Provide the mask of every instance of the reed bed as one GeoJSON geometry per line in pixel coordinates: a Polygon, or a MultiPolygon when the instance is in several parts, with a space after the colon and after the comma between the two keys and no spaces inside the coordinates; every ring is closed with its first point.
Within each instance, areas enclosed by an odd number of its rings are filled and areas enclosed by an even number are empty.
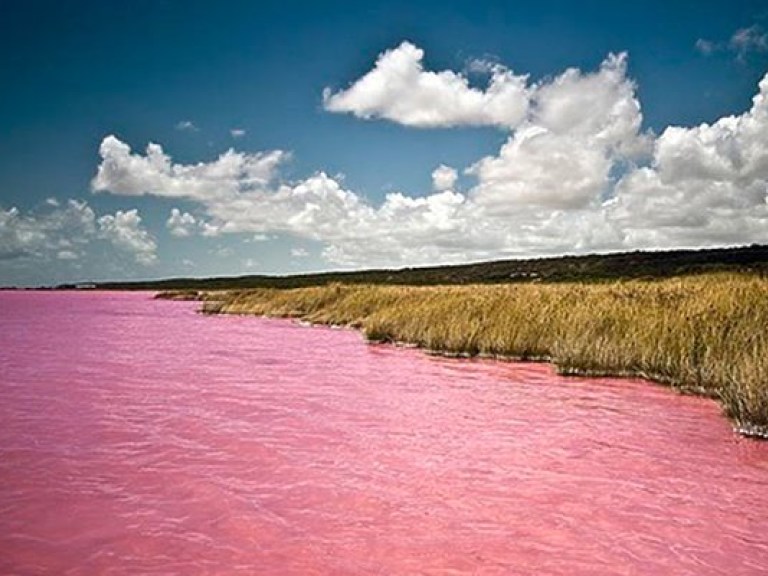
{"type": "Polygon", "coordinates": [[[293,317],[316,323],[347,325],[360,328],[370,340],[410,343],[440,353],[552,361],[561,373],[639,376],[666,383],[682,391],[706,395],[719,399],[726,413],[744,434],[768,437],[768,279],[738,274],[708,274],[652,281],[626,281],[603,284],[578,283],[445,286],[428,287],[337,284],[288,290],[262,289],[221,293],[203,305],[203,312],[293,317]]]}

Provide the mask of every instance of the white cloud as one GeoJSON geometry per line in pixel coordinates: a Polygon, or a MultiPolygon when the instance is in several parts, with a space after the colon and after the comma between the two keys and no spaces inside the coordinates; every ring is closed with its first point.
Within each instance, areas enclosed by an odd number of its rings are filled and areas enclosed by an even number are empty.
{"type": "MultiPolygon", "coordinates": [[[[280,151],[251,154],[230,151],[212,162],[189,165],[176,164],[156,144],[149,145],[145,154],[137,154],[112,135],[101,146],[102,159],[93,189],[128,195],[150,194],[196,202],[207,220],[199,225],[204,235],[243,233],[255,238],[277,233],[321,243],[323,258],[338,265],[407,265],[598,250],[717,245],[768,241],[768,146],[768,76],[763,80],[751,110],[694,128],[670,127],[657,137],[644,132],[635,84],[627,77],[626,55],[609,55],[594,73],[572,69],[525,89],[526,102],[500,152],[477,161],[467,172],[477,180],[465,193],[455,192],[456,170],[442,165],[433,174],[434,192],[416,198],[393,191],[376,205],[323,172],[292,182],[281,179],[278,170],[287,155],[280,151]]],[[[375,69],[340,95],[354,99],[371,94],[378,97],[394,88],[355,88],[382,81],[402,65],[409,82],[430,84],[441,96],[446,86],[464,95],[463,79],[455,74],[425,72],[421,67],[422,51],[406,44],[381,56],[375,69]]],[[[378,107],[372,116],[390,117],[395,121],[426,126],[417,113],[418,98],[404,101],[401,108],[389,108],[374,97],[378,107]]],[[[438,108],[442,119],[431,124],[474,123],[468,108],[438,108]]],[[[327,104],[338,95],[328,95],[327,104]]]]}
{"type": "Polygon", "coordinates": [[[582,209],[598,203],[610,192],[610,172],[617,162],[640,157],[649,152],[649,137],[640,133],[642,118],[633,83],[626,78],[626,56],[622,55],[609,55],[596,73],[585,74],[575,69],[569,69],[548,83],[539,86],[533,98],[532,112],[525,124],[514,133],[502,147],[498,155],[482,159],[471,168],[470,172],[477,176],[479,182],[473,193],[473,199],[492,213],[505,217],[526,207],[537,206],[552,209],[582,209]]]}
{"type": "Polygon", "coordinates": [[[627,230],[629,243],[638,246],[664,245],[694,246],[702,244],[727,244],[768,241],[768,148],[765,144],[768,140],[768,74],[760,84],[751,109],[742,115],[724,117],[713,123],[691,128],[669,127],[656,140],[652,165],[629,173],[617,186],[616,203],[609,209],[613,219],[627,230]]]}
{"type": "Polygon", "coordinates": [[[190,120],[182,120],[177,123],[175,127],[177,131],[195,132],[199,131],[198,127],[190,120]]]}
{"type": "Polygon", "coordinates": [[[108,191],[123,195],[142,195],[149,194],[169,197],[188,198],[204,202],[234,196],[240,192],[259,189],[268,185],[275,176],[277,167],[288,158],[288,154],[279,150],[256,154],[239,153],[230,149],[213,162],[193,165],[174,165],[159,145],[150,143],[147,147],[145,156],[133,154],[129,146],[114,136],[108,136],[102,141],[99,152],[102,158],[97,174],[91,183],[94,191],[108,191]]]}
{"type": "Polygon", "coordinates": [[[35,211],[22,214],[16,207],[6,210],[0,209],[0,260],[67,261],[87,259],[87,251],[100,240],[106,240],[121,250],[131,253],[140,264],[148,264],[155,261],[157,246],[147,231],[140,226],[141,220],[136,210],[103,215],[98,218],[93,210],[85,201],[69,200],[64,204],[47,202],[45,211],[35,211]]]}
{"type": "Polygon", "coordinates": [[[22,214],[16,207],[5,210],[0,208],[0,260],[10,260],[22,258],[45,258],[56,252],[62,246],[70,246],[87,243],[95,230],[95,213],[85,202],[70,200],[63,206],[46,203],[46,212],[22,214]]]}
{"type": "Polygon", "coordinates": [[[298,247],[300,248],[292,248],[290,251],[291,256],[295,258],[305,258],[309,256],[309,252],[306,249],[298,247]]]}
{"type": "Polygon", "coordinates": [[[554,209],[584,208],[599,200],[602,192],[607,189],[612,162],[603,149],[575,136],[554,134],[537,126],[533,126],[519,131],[503,146],[498,156],[485,158],[472,167],[471,173],[477,176],[479,183],[472,193],[475,201],[498,216],[507,216],[526,207],[537,206],[554,209]]]}
{"type": "Polygon", "coordinates": [[[639,103],[635,96],[635,84],[627,78],[627,56],[623,53],[617,55],[611,54],[602,62],[598,71],[586,74],[574,68],[569,69],[550,82],[539,85],[534,95],[534,107],[530,122],[547,130],[553,134],[593,139],[594,144],[611,152],[618,152],[630,156],[644,153],[647,143],[639,133],[642,121],[639,103]]]}
{"type": "Polygon", "coordinates": [[[150,265],[155,263],[157,259],[157,244],[147,230],[141,226],[141,218],[136,209],[124,211],[118,210],[114,215],[110,214],[102,216],[97,220],[100,236],[109,241],[116,247],[132,254],[138,263],[145,265],[150,265]]]}
{"type": "Polygon", "coordinates": [[[76,260],[80,257],[78,254],[70,250],[62,250],[57,253],[57,258],[60,260],[76,260]]]}
{"type": "Polygon", "coordinates": [[[44,245],[47,238],[45,232],[40,227],[36,221],[21,216],[17,208],[13,207],[7,210],[0,210],[0,260],[9,260],[27,256],[36,251],[40,245],[44,245]]]}
{"type": "Polygon", "coordinates": [[[495,70],[503,68],[495,57],[486,57],[484,58],[471,58],[467,60],[464,68],[466,72],[470,74],[487,75],[491,75],[495,70]]]}
{"type": "Polygon", "coordinates": [[[212,221],[202,223],[203,235],[208,236],[237,232],[264,233],[270,230],[285,231],[305,230],[308,225],[314,226],[317,234],[337,228],[339,219],[361,206],[359,196],[343,189],[335,180],[321,172],[290,186],[275,182],[276,168],[288,155],[280,150],[257,154],[246,154],[229,151],[213,162],[190,165],[174,164],[158,145],[150,143],[144,156],[133,153],[128,146],[113,136],[107,136],[99,149],[103,159],[93,183],[94,190],[126,195],[150,194],[163,197],[184,198],[198,202],[205,206],[212,221]]]}
{"type": "Polygon", "coordinates": [[[464,75],[449,70],[434,72],[425,70],[423,64],[424,51],[408,42],[404,42],[399,46],[380,55],[373,69],[346,89],[334,93],[329,87],[324,90],[323,100],[326,111],[349,113],[365,119],[381,118],[416,127],[446,127],[466,125],[514,127],[525,117],[529,99],[526,76],[519,76],[499,65],[493,66],[487,88],[483,90],[472,88],[464,75]]]}
{"type": "Polygon", "coordinates": [[[438,191],[449,190],[453,189],[458,178],[458,172],[453,168],[442,164],[432,172],[432,176],[433,190],[438,191]]]}
{"type": "Polygon", "coordinates": [[[201,221],[199,223],[201,228],[201,232],[204,237],[214,237],[219,236],[222,232],[222,225],[215,225],[208,222],[201,221]]]}
{"type": "Polygon", "coordinates": [[[699,38],[694,45],[697,51],[706,56],[708,56],[715,52],[718,48],[717,44],[709,40],[699,38]]]}
{"type": "Polygon", "coordinates": [[[728,41],[716,42],[701,38],[696,41],[695,46],[696,50],[705,56],[709,56],[717,52],[729,52],[736,55],[737,61],[744,62],[750,54],[757,53],[764,53],[768,51],[768,33],[765,32],[760,25],[755,24],[751,26],[738,29],[731,36],[728,41]]]}
{"type": "Polygon", "coordinates": [[[754,25],[736,31],[729,40],[728,48],[737,54],[737,58],[744,59],[749,52],[764,52],[768,51],[768,36],[759,25],[754,25]]]}
{"type": "Polygon", "coordinates": [[[172,208],[169,218],[166,222],[166,226],[171,235],[178,237],[187,237],[193,234],[197,223],[195,217],[187,212],[182,212],[177,208],[172,208]]]}
{"type": "Polygon", "coordinates": [[[245,131],[247,130],[236,128],[232,128],[230,132],[231,137],[237,139],[245,136],[247,132],[245,131]]]}

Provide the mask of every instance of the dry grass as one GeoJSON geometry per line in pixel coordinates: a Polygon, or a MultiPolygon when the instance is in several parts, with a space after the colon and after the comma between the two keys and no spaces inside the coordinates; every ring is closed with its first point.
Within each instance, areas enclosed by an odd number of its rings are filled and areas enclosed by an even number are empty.
{"type": "Polygon", "coordinates": [[[670,384],[680,389],[719,398],[728,414],[744,432],[768,433],[768,279],[736,274],[710,274],[656,281],[630,281],[607,284],[534,284],[419,287],[339,285],[288,290],[261,289],[220,294],[216,302],[205,302],[205,311],[295,317],[319,323],[359,326],[371,340],[406,342],[440,352],[550,360],[564,373],[638,375],[670,384]]]}

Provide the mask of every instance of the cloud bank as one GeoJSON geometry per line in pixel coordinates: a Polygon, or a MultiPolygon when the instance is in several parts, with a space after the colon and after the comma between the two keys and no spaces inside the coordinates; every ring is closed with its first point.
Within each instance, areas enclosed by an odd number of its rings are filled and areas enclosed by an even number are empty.
{"type": "Polygon", "coordinates": [[[28,259],[47,261],[77,261],[86,257],[98,242],[105,242],[135,262],[145,266],[153,264],[157,259],[157,243],[150,233],[143,227],[137,210],[119,211],[98,217],[94,211],[86,202],[70,200],[63,204],[48,201],[43,209],[23,214],[16,208],[0,209],[0,261],[20,261],[28,259]]]}
{"type": "Polygon", "coordinates": [[[157,143],[138,154],[115,136],[106,136],[100,147],[101,162],[93,182],[93,191],[132,196],[149,195],[195,202],[203,219],[173,210],[166,226],[176,236],[283,233],[322,243],[324,259],[335,265],[411,265],[499,257],[644,248],[692,247],[768,241],[768,76],[761,81],[750,110],[693,128],[671,126],[657,136],[642,130],[642,114],[634,83],[627,75],[627,55],[610,55],[592,72],[570,69],[537,84],[494,63],[486,89],[473,88],[460,72],[426,70],[423,51],[408,42],[381,54],[371,70],[342,91],[325,90],[323,104],[328,111],[389,120],[406,126],[429,128],[485,125],[505,128],[510,133],[498,152],[463,168],[473,182],[466,190],[457,190],[458,170],[447,166],[432,167],[433,190],[416,197],[393,192],[376,204],[321,171],[297,182],[285,180],[279,173],[291,155],[281,150],[247,153],[230,150],[211,162],[188,165],[175,163],[157,143]]]}

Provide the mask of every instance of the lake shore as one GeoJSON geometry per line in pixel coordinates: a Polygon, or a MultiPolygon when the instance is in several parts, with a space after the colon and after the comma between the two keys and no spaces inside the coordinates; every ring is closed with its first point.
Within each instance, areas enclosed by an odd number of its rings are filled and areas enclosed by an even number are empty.
{"type": "Polygon", "coordinates": [[[349,326],[360,329],[370,341],[406,343],[438,354],[551,361],[562,374],[636,376],[667,384],[679,391],[716,398],[741,434],[768,440],[768,280],[756,276],[735,274],[706,274],[650,281],[622,281],[597,284],[575,283],[535,283],[504,285],[428,286],[333,285],[286,290],[264,289],[203,293],[183,292],[159,293],[159,297],[186,299],[198,297],[204,300],[202,312],[221,314],[246,314],[295,318],[314,323],[349,326]]]}

